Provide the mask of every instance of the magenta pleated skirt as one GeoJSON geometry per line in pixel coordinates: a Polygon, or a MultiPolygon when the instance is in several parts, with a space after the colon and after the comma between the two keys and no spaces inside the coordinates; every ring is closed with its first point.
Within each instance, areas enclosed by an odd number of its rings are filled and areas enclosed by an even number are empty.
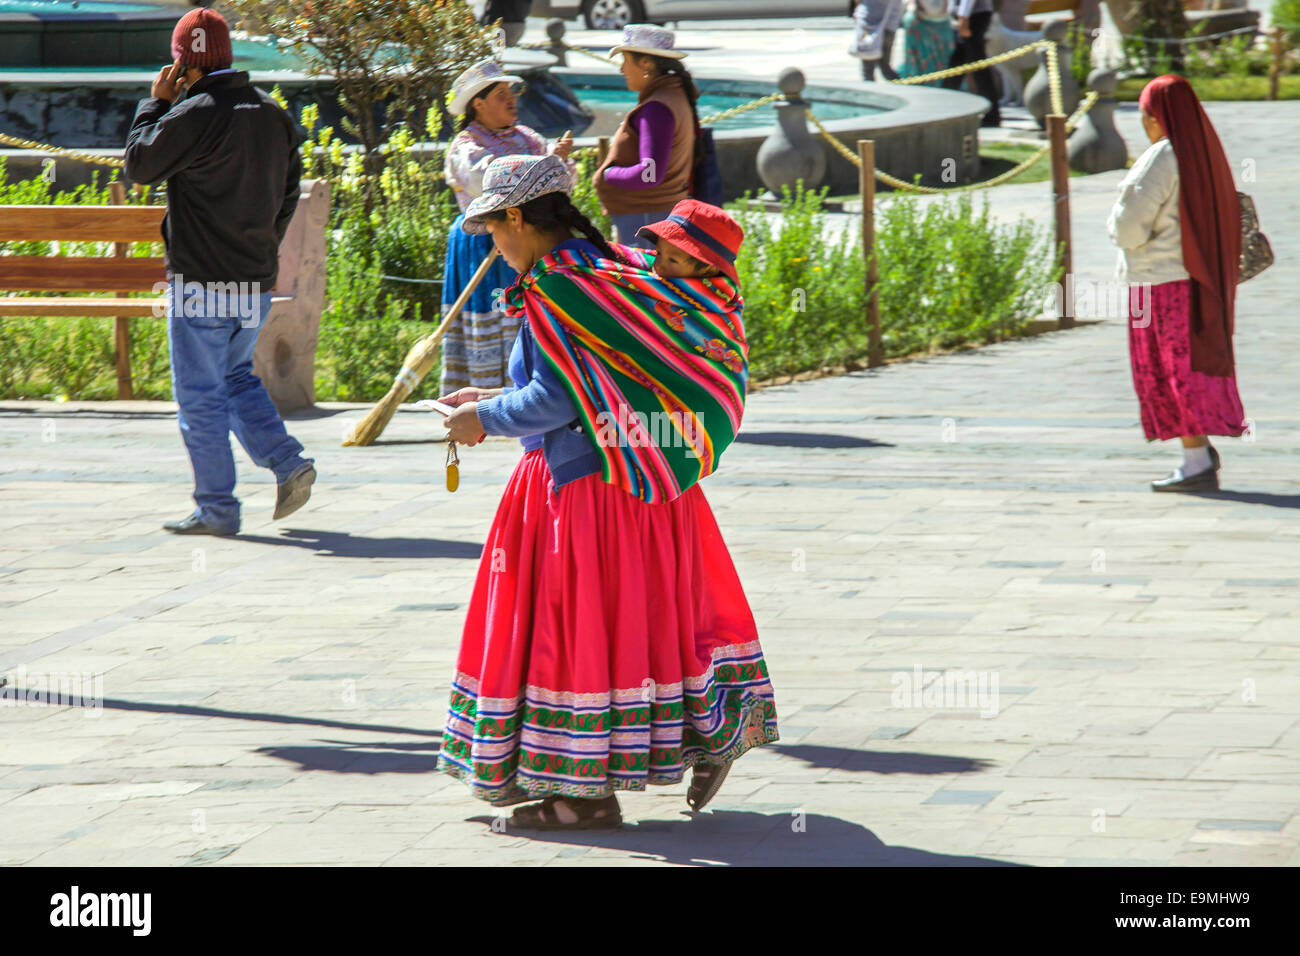
{"type": "Polygon", "coordinates": [[[1245,432],[1245,417],[1235,378],[1205,375],[1192,369],[1190,344],[1191,296],[1190,279],[1152,285],[1148,316],[1135,315],[1132,293],[1129,298],[1129,343],[1133,381],[1139,402],[1142,426],[1147,440],[1163,440],[1195,435],[1238,436],[1245,432]]]}
{"type": "Polygon", "coordinates": [[[460,646],[438,767],[467,783],[475,796],[500,806],[549,795],[590,798],[681,781],[687,768],[702,760],[725,762],[778,737],[773,695],[752,612],[709,505],[698,484],[670,503],[647,504],[593,474],[555,490],[541,449],[526,453],[512,475],[486,540],[460,646]]]}

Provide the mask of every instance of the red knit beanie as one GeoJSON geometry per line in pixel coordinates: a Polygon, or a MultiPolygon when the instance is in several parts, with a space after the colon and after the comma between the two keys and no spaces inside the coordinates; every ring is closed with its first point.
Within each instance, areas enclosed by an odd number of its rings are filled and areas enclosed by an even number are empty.
{"type": "Polygon", "coordinates": [[[209,70],[223,69],[231,66],[233,59],[229,27],[222,16],[209,8],[199,7],[184,15],[173,30],[171,51],[173,58],[181,60],[186,66],[209,70]]]}

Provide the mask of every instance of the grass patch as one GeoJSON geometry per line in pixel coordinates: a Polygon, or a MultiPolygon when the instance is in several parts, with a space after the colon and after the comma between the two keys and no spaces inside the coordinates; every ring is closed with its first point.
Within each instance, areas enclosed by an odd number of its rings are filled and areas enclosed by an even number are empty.
{"type": "MultiPolygon", "coordinates": [[[[980,172],[977,182],[984,182],[1004,173],[1018,164],[1028,159],[1041,148],[1041,145],[1000,141],[980,144],[980,172]]],[[[1045,154],[1041,159],[1008,182],[1017,184],[1047,181],[1051,178],[1050,156],[1045,154]]],[[[1085,173],[1071,169],[1070,176],[1081,176],[1085,173]]]]}
{"type": "MultiPolygon", "coordinates": [[[[1266,101],[1270,81],[1265,76],[1234,76],[1204,77],[1190,76],[1189,81],[1201,101],[1266,101]]],[[[1122,102],[1136,102],[1150,78],[1133,77],[1121,81],[1116,92],[1116,99],[1122,102]]],[[[1281,75],[1279,86],[1279,99],[1287,100],[1300,99],[1300,75],[1281,75]]]]}

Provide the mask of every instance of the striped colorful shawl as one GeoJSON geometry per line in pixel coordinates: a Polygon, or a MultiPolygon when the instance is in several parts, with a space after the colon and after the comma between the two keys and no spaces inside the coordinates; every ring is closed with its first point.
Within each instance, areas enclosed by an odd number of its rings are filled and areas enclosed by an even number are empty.
{"type": "Polygon", "coordinates": [[[617,248],[632,264],[602,258],[593,251],[569,248],[551,252],[504,294],[508,315],[524,315],[543,354],[565,384],[603,461],[602,477],[648,503],[671,501],[716,469],[720,455],[734,439],[741,424],[748,376],[747,351],[738,286],[729,278],[663,279],[652,272],[653,254],[628,247],[617,248]]]}

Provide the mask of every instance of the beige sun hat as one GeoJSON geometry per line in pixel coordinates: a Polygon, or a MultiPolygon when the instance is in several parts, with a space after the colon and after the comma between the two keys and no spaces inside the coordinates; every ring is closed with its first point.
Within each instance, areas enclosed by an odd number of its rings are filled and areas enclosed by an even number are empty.
{"type": "Polygon", "coordinates": [[[629,24],[624,27],[622,42],[610,50],[609,57],[619,53],[627,52],[678,59],[684,58],[688,53],[674,49],[674,34],[671,30],[648,24],[629,24]]]}
{"type": "Polygon", "coordinates": [[[509,83],[524,82],[521,77],[505,73],[504,69],[495,58],[488,58],[475,64],[460,74],[454,81],[448,103],[448,110],[452,115],[459,116],[464,114],[471,100],[484,89],[496,83],[503,82],[509,83]]]}

